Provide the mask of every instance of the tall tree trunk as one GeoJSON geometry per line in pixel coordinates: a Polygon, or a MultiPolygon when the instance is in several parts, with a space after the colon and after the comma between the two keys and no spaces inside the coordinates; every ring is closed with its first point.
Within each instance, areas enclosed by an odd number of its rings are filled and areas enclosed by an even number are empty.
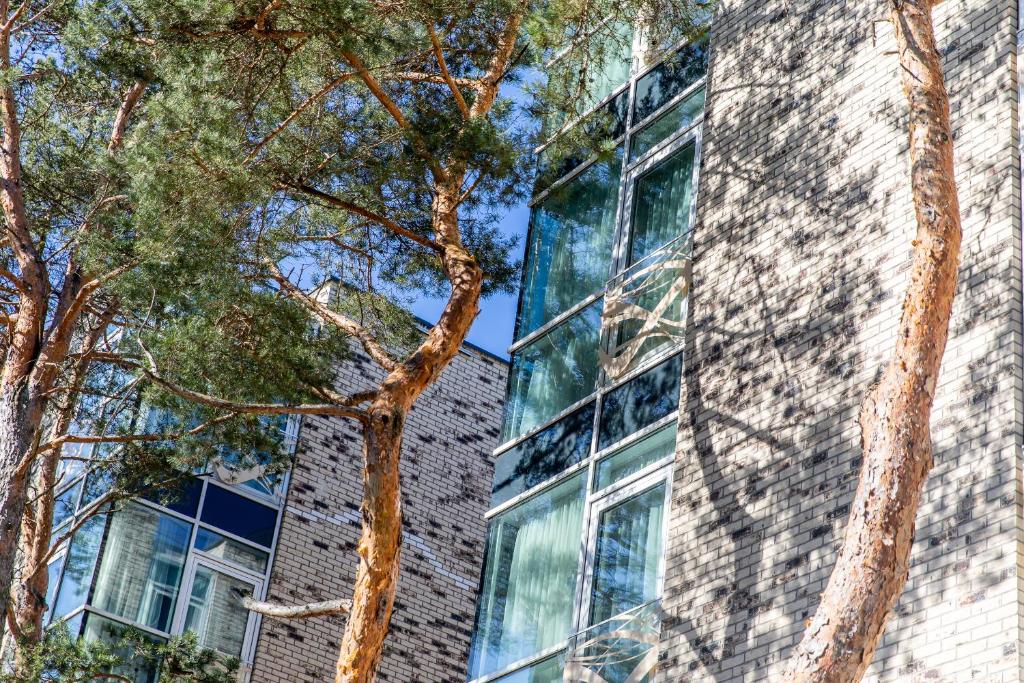
{"type": "Polygon", "coordinates": [[[452,285],[452,292],[439,320],[429,331],[423,343],[382,382],[377,398],[367,411],[369,419],[364,425],[364,487],[362,531],[358,552],[360,557],[350,614],[339,652],[335,683],[370,683],[374,681],[388,630],[399,577],[401,540],[401,498],[399,468],[403,432],[408,412],[418,398],[457,354],[478,312],[483,273],[474,257],[462,246],[457,217],[462,178],[456,178],[442,185],[434,201],[435,231],[444,249],[441,259],[446,274],[452,285]]]}
{"type": "Polygon", "coordinates": [[[820,603],[790,661],[788,681],[858,682],[871,662],[887,620],[906,582],[919,502],[933,461],[930,433],[930,414],[946,342],[956,284],[962,234],[953,167],[953,151],[948,98],[934,35],[930,0],[890,0],[904,93],[909,106],[911,184],[917,224],[910,279],[899,326],[894,355],[877,386],[870,391],[861,409],[863,466],[840,554],[820,603]]]}

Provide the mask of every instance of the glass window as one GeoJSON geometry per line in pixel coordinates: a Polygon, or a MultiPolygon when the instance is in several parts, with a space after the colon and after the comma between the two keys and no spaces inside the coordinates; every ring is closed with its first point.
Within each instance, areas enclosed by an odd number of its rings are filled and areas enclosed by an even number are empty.
{"type": "Polygon", "coordinates": [[[634,107],[633,123],[641,122],[686,89],[704,77],[708,66],[708,44],[706,39],[693,43],[687,44],[649,72],[637,80],[634,107]]]}
{"type": "Polygon", "coordinates": [[[48,623],[50,614],[54,606],[54,601],[59,583],[63,557],[59,557],[50,562],[47,567],[47,587],[45,599],[46,603],[46,610],[43,617],[42,624],[44,625],[48,623]]]}
{"type": "Polygon", "coordinates": [[[558,422],[498,456],[496,461],[491,505],[496,506],[543,482],[585,459],[589,455],[593,432],[594,404],[590,403],[567,416],[558,422]]]}
{"type": "Polygon", "coordinates": [[[252,547],[204,528],[200,528],[197,533],[195,544],[196,549],[218,558],[258,573],[263,574],[266,570],[269,557],[268,553],[252,547]]]}
{"type": "Polygon", "coordinates": [[[638,159],[661,142],[677,132],[689,127],[703,112],[705,96],[705,89],[701,88],[685,99],[673,106],[653,121],[634,133],[631,138],[629,158],[630,162],[638,159]]]}
{"type": "MultiPolygon", "coordinates": [[[[157,683],[159,664],[135,654],[131,645],[123,642],[126,632],[130,627],[90,612],[86,618],[83,636],[87,641],[107,643],[113,653],[123,662],[108,672],[125,678],[133,683],[157,683]]],[[[150,641],[159,642],[156,638],[146,636],[150,641]]]]}
{"type": "Polygon", "coordinates": [[[677,355],[607,393],[603,399],[599,430],[598,451],[606,448],[675,411],[678,407],[682,366],[682,355],[677,355]]]}
{"type": "Polygon", "coordinates": [[[242,604],[244,597],[253,596],[253,584],[200,565],[196,569],[186,614],[184,629],[196,633],[199,645],[235,657],[241,657],[249,614],[242,604]]]}
{"type": "Polygon", "coordinates": [[[190,524],[141,506],[132,505],[113,515],[97,580],[95,593],[91,604],[110,613],[161,631],[169,631],[181,580],[191,533],[190,524]]]}
{"type": "Polygon", "coordinates": [[[75,512],[78,496],[82,488],[82,482],[80,481],[56,497],[54,501],[52,529],[55,529],[71,519],[75,512]]]}
{"type": "MultiPolygon", "coordinates": [[[[628,79],[632,64],[633,27],[629,22],[612,25],[608,24],[592,32],[591,44],[584,47],[578,45],[557,59],[548,72],[555,89],[564,95],[572,114],[582,114],[603,100],[628,79]]],[[[566,114],[563,110],[558,110],[551,113],[545,122],[545,132],[553,132],[564,126],[566,114]]]]}
{"type": "Polygon", "coordinates": [[[512,356],[504,429],[504,440],[510,440],[542,424],[573,404],[585,398],[594,391],[598,374],[598,352],[602,301],[598,300],[556,327],[545,335],[516,351],[512,356]]]}
{"type": "Polygon", "coordinates": [[[277,520],[277,510],[248,499],[211,483],[207,487],[200,520],[208,524],[263,546],[271,547],[277,520]]]}
{"type": "Polygon", "coordinates": [[[90,472],[85,479],[85,484],[80,504],[80,509],[84,509],[97,500],[111,489],[113,485],[113,475],[107,470],[102,469],[90,472]]]}
{"type": "Polygon", "coordinates": [[[487,555],[469,666],[471,678],[486,675],[562,642],[570,635],[582,528],[582,516],[586,482],[585,473],[581,473],[493,519],[490,525],[487,555]]]}
{"type": "Polygon", "coordinates": [[[589,624],[595,624],[657,598],[657,584],[662,542],[662,521],[666,489],[664,483],[658,486],[607,509],[600,516],[595,553],[589,624]]]}
{"type": "Polygon", "coordinates": [[[673,422],[638,441],[614,452],[599,461],[597,465],[595,490],[600,490],[635,473],[652,464],[672,455],[674,451],[677,425],[673,422]]]}
{"type": "Polygon", "coordinates": [[[533,665],[497,679],[493,683],[563,683],[563,667],[561,661],[561,656],[554,656],[533,665]]]}
{"type": "Polygon", "coordinates": [[[675,152],[639,177],[635,182],[631,223],[629,264],[633,264],[689,230],[693,185],[693,169],[695,157],[695,145],[691,143],[675,152]]]}
{"type": "Polygon", "coordinates": [[[618,199],[621,153],[620,149],[612,159],[596,162],[567,184],[556,189],[533,209],[522,301],[518,323],[517,338],[525,336],[601,289],[609,275],[618,199]]]}
{"type": "Polygon", "coordinates": [[[100,548],[106,521],[106,515],[99,515],[88,520],[76,533],[70,545],[61,584],[53,613],[55,618],[61,618],[86,602],[100,548]]]}
{"type": "Polygon", "coordinates": [[[181,514],[191,517],[195,517],[197,513],[203,485],[202,481],[194,477],[190,476],[177,487],[173,488],[161,488],[146,494],[144,498],[181,514]]]}

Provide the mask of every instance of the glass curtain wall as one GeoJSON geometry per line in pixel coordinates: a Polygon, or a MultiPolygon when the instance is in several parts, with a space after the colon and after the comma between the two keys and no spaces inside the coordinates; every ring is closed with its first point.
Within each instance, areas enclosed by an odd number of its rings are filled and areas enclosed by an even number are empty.
{"type": "Polygon", "coordinates": [[[469,679],[477,683],[545,683],[599,680],[614,683],[652,682],[657,659],[649,637],[622,650],[611,637],[622,624],[643,623],[645,629],[658,629],[667,505],[676,440],[683,363],[677,331],[685,322],[689,284],[689,236],[694,217],[708,53],[706,40],[679,43],[644,68],[624,73],[578,125],[606,132],[612,155],[538,151],[543,174],[534,199],[508,390],[502,446],[498,448],[487,551],[471,652],[469,679]],[[641,339],[613,374],[604,360],[637,337],[641,339]],[[630,319],[629,312],[646,306],[667,319],[662,323],[630,319]],[[616,313],[607,319],[603,312],[614,294],[616,313]],[[634,284],[637,271],[653,280],[634,284]],[[625,279],[631,290],[617,291],[625,279]]]}

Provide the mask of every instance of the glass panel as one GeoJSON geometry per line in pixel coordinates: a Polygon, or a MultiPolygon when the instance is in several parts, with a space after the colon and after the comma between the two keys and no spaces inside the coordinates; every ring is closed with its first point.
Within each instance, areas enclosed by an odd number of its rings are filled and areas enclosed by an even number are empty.
{"type": "Polygon", "coordinates": [[[636,180],[634,188],[629,264],[633,264],[689,230],[690,210],[692,199],[695,146],[690,143],[659,163],[636,180]]]}
{"type": "Polygon", "coordinates": [[[523,294],[517,329],[517,339],[527,335],[589,296],[601,290],[609,274],[618,198],[621,149],[612,159],[596,162],[574,179],[556,190],[533,209],[526,264],[523,294]]]}
{"type": "Polygon", "coordinates": [[[671,135],[689,126],[702,114],[705,98],[705,89],[701,88],[685,99],[672,107],[645,127],[635,132],[631,138],[629,160],[631,162],[639,158],[671,135]]]}
{"type": "Polygon", "coordinates": [[[662,544],[662,519],[666,493],[665,483],[605,510],[600,516],[595,553],[589,624],[595,624],[656,599],[658,587],[657,583],[662,544]]]}
{"type": "MultiPolygon", "coordinates": [[[[606,25],[591,35],[595,43],[583,49],[577,47],[559,58],[547,71],[555,89],[566,98],[566,108],[576,115],[584,113],[604,99],[628,79],[632,64],[633,29],[630,23],[625,22],[613,25],[606,25]]],[[[561,128],[565,123],[566,112],[560,108],[549,114],[544,122],[544,131],[551,134],[561,128]]]]}
{"type": "Polygon", "coordinates": [[[80,509],[84,509],[97,500],[111,489],[113,482],[113,476],[108,470],[96,470],[87,475],[85,481],[85,485],[80,504],[80,509]]]}
{"type": "Polygon", "coordinates": [[[603,400],[599,431],[598,451],[606,448],[673,412],[678,407],[682,366],[682,355],[677,355],[607,393],[603,400]]]}
{"type": "MultiPolygon", "coordinates": [[[[83,637],[88,641],[106,643],[123,663],[113,668],[108,672],[126,678],[134,683],[153,683],[157,681],[159,664],[134,654],[133,649],[129,644],[118,646],[124,638],[125,633],[129,627],[98,615],[90,613],[87,617],[83,637]]],[[[161,642],[150,636],[145,636],[154,642],[161,642]]]]}
{"type": "Polygon", "coordinates": [[[54,601],[59,584],[62,565],[63,557],[59,557],[47,565],[47,576],[48,580],[46,594],[45,598],[47,607],[43,617],[42,624],[45,625],[49,622],[49,617],[54,605],[54,601]]]}
{"type": "Polygon", "coordinates": [[[494,683],[563,683],[563,668],[560,656],[554,656],[531,666],[495,680],[494,683]]]}
{"type": "MultiPolygon", "coordinates": [[[[618,139],[625,133],[629,94],[628,90],[624,90],[588,117],[580,124],[583,135],[564,134],[542,150],[538,157],[538,171],[534,191],[538,193],[549,187],[557,180],[571,171],[596,154],[602,153],[608,155],[608,143],[618,139]]],[[[621,161],[621,149],[616,149],[615,154],[617,159],[621,161]]]]}
{"type": "Polygon", "coordinates": [[[595,403],[590,403],[506,452],[498,456],[496,461],[491,506],[494,507],[545,481],[584,459],[589,455],[592,438],[595,403]]]}
{"type": "Polygon", "coordinates": [[[95,593],[91,604],[105,611],[161,631],[169,631],[181,580],[191,533],[191,525],[187,523],[138,505],[133,505],[113,515],[97,580],[95,593]]]}
{"type": "Polygon", "coordinates": [[[242,605],[243,598],[253,594],[254,586],[250,583],[203,566],[197,566],[185,619],[184,629],[195,632],[200,646],[218,651],[228,656],[241,657],[249,613],[242,605]]]}
{"type": "Polygon", "coordinates": [[[54,503],[52,528],[55,529],[69,520],[75,513],[78,496],[82,488],[82,482],[78,482],[55,498],[54,503]]]}
{"type": "Polygon", "coordinates": [[[470,678],[486,675],[562,642],[570,634],[579,555],[586,473],[581,473],[493,519],[490,525],[487,555],[469,666],[470,678]]]}
{"type": "Polygon", "coordinates": [[[92,580],[106,522],[106,515],[100,515],[86,521],[72,539],[69,549],[66,564],[54,610],[54,618],[60,618],[85,603],[92,580]]]}
{"type": "Polygon", "coordinates": [[[255,502],[210,483],[207,487],[201,517],[201,521],[263,546],[271,547],[277,519],[277,510],[255,502]]]}
{"type": "Polygon", "coordinates": [[[513,439],[550,419],[571,405],[582,400],[594,391],[599,369],[598,351],[602,300],[598,300],[552,330],[539,339],[520,349],[512,356],[503,437],[505,441],[513,439]]]}
{"type": "Polygon", "coordinates": [[[685,45],[659,65],[637,80],[633,122],[638,124],[687,88],[705,76],[708,65],[708,42],[704,40],[685,45]]]}
{"type": "Polygon", "coordinates": [[[197,533],[195,544],[196,549],[224,560],[261,574],[265,572],[269,557],[268,553],[249,546],[206,529],[200,528],[197,533]]]}
{"type": "Polygon", "coordinates": [[[198,510],[199,502],[201,497],[203,484],[201,480],[191,476],[181,482],[181,486],[174,488],[162,488],[146,494],[144,498],[187,516],[195,517],[198,510]]]}
{"type": "Polygon", "coordinates": [[[653,683],[657,671],[661,617],[661,606],[658,600],[617,616],[583,631],[572,638],[567,656],[565,681],[572,683],[599,681],[606,683],[653,683]]]}
{"type": "Polygon", "coordinates": [[[673,423],[634,443],[611,454],[598,462],[596,476],[596,489],[600,490],[637,472],[648,466],[674,454],[677,425],[673,423]]]}

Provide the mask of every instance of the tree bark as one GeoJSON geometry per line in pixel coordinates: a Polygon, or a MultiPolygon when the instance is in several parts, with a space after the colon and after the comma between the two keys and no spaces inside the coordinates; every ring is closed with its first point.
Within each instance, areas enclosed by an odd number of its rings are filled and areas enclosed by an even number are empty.
{"type": "Polygon", "coordinates": [[[933,463],[930,433],[930,414],[947,337],[957,278],[962,233],[953,166],[953,149],[948,98],[936,44],[929,0],[892,0],[890,18],[895,30],[904,93],[909,106],[910,171],[918,234],[913,244],[912,269],[893,356],[880,381],[867,395],[861,411],[863,466],[840,554],[819,605],[789,663],[788,682],[851,682],[860,680],[873,657],[888,618],[906,582],[918,508],[923,487],[933,463]]]}

